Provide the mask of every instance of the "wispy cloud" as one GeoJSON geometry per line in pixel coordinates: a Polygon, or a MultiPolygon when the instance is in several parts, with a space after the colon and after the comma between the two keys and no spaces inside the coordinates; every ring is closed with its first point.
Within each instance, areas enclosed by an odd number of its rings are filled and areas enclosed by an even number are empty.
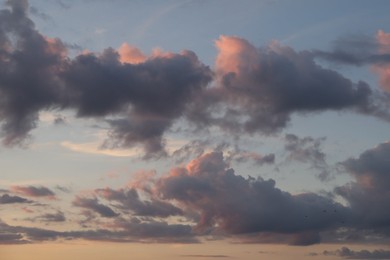
{"type": "Polygon", "coordinates": [[[135,149],[114,149],[116,150],[109,149],[105,149],[101,147],[101,142],[76,143],[75,143],[68,141],[63,141],[60,145],[72,151],[83,153],[102,155],[117,157],[133,157],[138,155],[140,153],[135,149]]]}

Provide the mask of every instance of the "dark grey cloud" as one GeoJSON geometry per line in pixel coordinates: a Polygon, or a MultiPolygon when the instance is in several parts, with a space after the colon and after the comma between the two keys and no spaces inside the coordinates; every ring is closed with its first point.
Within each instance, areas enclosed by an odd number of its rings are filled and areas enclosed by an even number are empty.
{"type": "Polygon", "coordinates": [[[165,242],[184,243],[196,243],[199,241],[195,238],[190,226],[182,224],[169,224],[165,222],[151,221],[141,221],[137,219],[126,220],[117,218],[115,231],[101,228],[69,231],[57,231],[48,229],[17,226],[12,226],[0,221],[0,244],[18,244],[33,243],[45,241],[53,241],[63,239],[69,240],[74,239],[81,239],[101,241],[124,242],[157,242],[161,243],[165,242]]]}
{"type": "Polygon", "coordinates": [[[66,218],[64,212],[58,210],[57,212],[53,213],[47,213],[43,214],[33,217],[26,218],[23,220],[26,220],[34,222],[39,222],[43,224],[47,225],[53,222],[65,222],[66,220],[66,218]]]}
{"type": "Polygon", "coordinates": [[[390,259],[390,251],[388,250],[379,249],[375,250],[352,250],[347,247],[343,247],[340,249],[335,251],[331,251],[325,250],[322,255],[329,256],[337,256],[349,259],[390,259]]]}
{"type": "Polygon", "coordinates": [[[219,53],[216,66],[217,78],[220,86],[211,89],[202,97],[189,115],[192,120],[205,126],[212,125],[218,125],[223,129],[229,129],[233,131],[242,131],[251,133],[258,132],[271,134],[286,127],[292,113],[299,113],[304,114],[329,110],[342,110],[357,111],[361,113],[373,113],[376,109],[371,100],[372,92],[368,84],[362,81],[355,83],[335,71],[324,68],[314,62],[312,54],[307,51],[297,52],[290,47],[272,44],[264,48],[257,49],[245,40],[237,37],[222,36],[217,42],[219,53]]]}
{"type": "Polygon", "coordinates": [[[34,28],[34,23],[27,17],[28,1],[8,1],[11,10],[1,10],[0,45],[1,49],[0,62],[0,91],[1,95],[0,116],[3,143],[10,146],[23,143],[29,135],[30,131],[38,125],[38,111],[53,109],[74,109],[79,117],[102,118],[115,115],[120,119],[107,119],[106,121],[112,128],[110,139],[105,143],[104,147],[127,147],[140,144],[145,146],[146,153],[164,154],[163,134],[172,124],[175,119],[181,117],[188,103],[192,100],[192,96],[203,89],[211,79],[211,70],[200,62],[194,53],[187,51],[177,54],[154,56],[139,64],[124,64],[119,61],[119,55],[115,50],[108,48],[100,54],[81,54],[72,59],[67,56],[68,46],[59,39],[50,39],[42,35],[34,28]]]}
{"type": "Polygon", "coordinates": [[[53,191],[46,187],[42,186],[13,186],[11,190],[14,192],[21,194],[25,195],[23,196],[36,197],[40,197],[53,198],[55,197],[55,193],[53,191]]]}
{"type": "Polygon", "coordinates": [[[98,214],[103,217],[110,218],[119,216],[119,214],[115,212],[109,207],[105,205],[100,203],[97,199],[98,198],[92,198],[76,197],[72,204],[75,206],[90,210],[98,214]]]}
{"type": "Polygon", "coordinates": [[[346,185],[336,188],[335,192],[344,198],[349,204],[354,214],[356,225],[360,225],[362,228],[378,230],[388,235],[390,234],[390,204],[389,206],[390,196],[389,190],[390,182],[390,143],[386,142],[364,152],[357,158],[350,159],[342,163],[346,169],[356,180],[346,185]]]}
{"type": "Polygon", "coordinates": [[[165,218],[170,216],[181,215],[183,214],[182,210],[175,206],[167,202],[166,202],[152,198],[149,200],[142,200],[139,195],[136,189],[125,189],[115,190],[108,188],[103,189],[99,189],[95,190],[96,194],[105,199],[111,202],[116,202],[115,207],[123,211],[131,211],[134,215],[138,216],[161,217],[165,218]]]}
{"type": "Polygon", "coordinates": [[[116,223],[117,227],[123,228],[126,233],[131,235],[140,239],[145,238],[153,239],[164,238],[168,238],[168,241],[174,242],[175,241],[185,243],[192,243],[197,242],[192,231],[192,227],[190,225],[182,224],[168,224],[167,222],[151,220],[147,222],[143,222],[136,218],[132,218],[131,220],[118,220],[116,223]]]}
{"type": "Polygon", "coordinates": [[[39,111],[54,107],[57,100],[57,92],[58,80],[55,73],[58,69],[62,58],[61,56],[65,49],[59,40],[48,40],[34,28],[34,23],[27,16],[28,2],[17,0],[15,1],[6,1],[7,5],[11,7],[11,10],[0,10],[0,46],[1,50],[0,55],[0,92],[1,96],[0,101],[0,120],[2,123],[2,129],[1,134],[2,140],[5,145],[11,146],[23,143],[29,135],[30,130],[36,127],[39,111]]]}
{"type": "MultiPolygon", "coordinates": [[[[194,52],[187,51],[150,56],[140,63],[134,64],[121,62],[119,52],[109,47],[101,53],[80,54],[71,59],[67,51],[80,47],[67,44],[58,39],[49,39],[36,30],[33,21],[28,18],[28,1],[6,1],[9,9],[0,10],[0,109],[1,137],[4,144],[10,146],[24,144],[30,136],[30,132],[38,125],[38,112],[48,110],[74,110],[78,117],[100,120],[109,126],[109,135],[101,147],[106,149],[134,147],[141,144],[145,151],[144,159],[159,158],[167,155],[165,148],[165,134],[177,120],[184,119],[196,128],[220,127],[223,131],[239,133],[258,133],[273,134],[286,127],[293,112],[303,114],[328,110],[346,110],[373,115],[389,119],[388,110],[366,83],[361,81],[355,83],[335,71],[326,69],[315,63],[313,52],[305,51],[297,52],[288,47],[272,44],[264,48],[256,48],[242,38],[222,36],[217,42],[219,52],[215,71],[201,63],[194,52]],[[225,51],[232,44],[239,47],[230,52],[225,51]]],[[[272,154],[263,159],[272,160],[272,154]]]]}
{"type": "Polygon", "coordinates": [[[388,92],[390,91],[390,76],[389,72],[390,60],[390,34],[386,33],[382,30],[378,30],[375,38],[373,37],[358,35],[352,35],[344,36],[334,42],[333,50],[329,51],[313,51],[313,56],[323,61],[324,60],[339,64],[357,66],[370,65],[372,71],[379,75],[379,85],[388,93],[377,99],[385,99],[384,103],[380,104],[376,103],[377,110],[381,111],[376,115],[388,119],[388,109],[389,97],[388,92]]]}
{"type": "Polygon", "coordinates": [[[318,231],[325,229],[339,226],[341,222],[348,214],[348,210],[341,205],[329,199],[313,193],[308,193],[293,195],[276,188],[274,180],[265,180],[261,178],[243,177],[234,173],[233,169],[229,169],[223,158],[222,153],[214,152],[205,155],[189,163],[186,168],[177,168],[172,170],[169,176],[163,177],[157,181],[157,190],[162,199],[175,200],[188,211],[196,212],[199,216],[196,220],[198,230],[204,230],[210,228],[216,228],[232,234],[243,234],[267,232],[296,234],[295,241],[291,240],[291,244],[306,244],[319,242],[318,231]]]}
{"type": "Polygon", "coordinates": [[[24,237],[20,234],[17,234],[9,232],[5,232],[1,231],[0,234],[0,244],[23,244],[28,242],[23,238],[24,237]]]}
{"type": "Polygon", "coordinates": [[[8,194],[4,194],[0,196],[0,204],[6,204],[23,203],[30,203],[33,202],[25,198],[17,196],[13,196],[8,194]]]}
{"type": "MultiPolygon", "coordinates": [[[[350,183],[335,189],[335,193],[346,201],[345,205],[338,204],[337,197],[307,192],[293,195],[276,187],[276,181],[238,175],[229,166],[229,162],[221,152],[206,153],[183,166],[172,168],[168,174],[160,176],[149,176],[130,185],[126,188],[117,190],[109,188],[94,190],[91,198],[76,197],[72,205],[85,209],[88,225],[81,223],[84,231],[59,232],[51,230],[34,229],[23,227],[11,227],[5,224],[0,225],[0,231],[5,234],[20,234],[21,236],[5,236],[4,240],[9,237],[9,243],[20,243],[28,241],[39,241],[80,238],[109,241],[190,242],[197,242],[197,238],[206,235],[235,238],[244,243],[284,243],[300,246],[311,245],[322,241],[329,242],[341,241],[352,242],[373,241],[385,243],[390,240],[390,231],[388,198],[388,161],[390,150],[390,143],[384,143],[364,152],[359,157],[346,160],[342,164],[356,180],[350,183]],[[108,229],[93,229],[104,224],[108,229]],[[168,223],[167,218],[176,222],[168,223]]],[[[60,222],[65,221],[65,212],[41,214],[33,220],[43,223],[60,222]]],[[[315,139],[298,138],[290,136],[293,140],[300,142],[305,140],[311,144],[315,139]]],[[[297,142],[290,142],[293,147],[297,142]]]]}
{"type": "Polygon", "coordinates": [[[51,222],[65,222],[66,220],[65,214],[61,211],[57,211],[56,213],[48,213],[41,215],[36,218],[36,220],[40,220],[38,221],[46,223],[51,222]]]}
{"type": "Polygon", "coordinates": [[[330,61],[345,64],[351,65],[360,66],[368,64],[390,64],[390,53],[381,53],[380,50],[382,46],[378,40],[373,37],[365,35],[347,35],[340,38],[333,42],[333,47],[332,51],[323,51],[317,50],[312,52],[314,56],[330,61]]]}
{"type": "Polygon", "coordinates": [[[146,156],[160,157],[165,155],[163,135],[170,128],[174,121],[182,115],[192,96],[203,89],[211,79],[211,72],[207,67],[201,64],[194,53],[187,51],[180,54],[173,54],[168,57],[163,56],[151,58],[140,64],[120,64],[118,53],[112,49],[107,49],[99,57],[92,54],[78,56],[68,64],[62,74],[67,88],[68,98],[65,105],[76,109],[78,117],[101,117],[116,114],[121,115],[118,119],[105,119],[111,128],[109,137],[103,145],[104,148],[131,147],[141,143],[145,149],[146,156]]]}
{"type": "Polygon", "coordinates": [[[137,144],[144,145],[146,156],[151,155],[158,157],[165,156],[163,135],[173,123],[175,119],[180,118],[192,96],[203,89],[211,79],[211,72],[207,67],[200,63],[194,53],[187,51],[180,54],[173,54],[168,57],[155,57],[147,60],[143,63],[137,64],[120,64],[118,53],[112,49],[107,49],[99,57],[92,54],[80,55],[70,62],[62,74],[63,79],[68,87],[69,99],[67,106],[75,108],[79,117],[100,117],[112,114],[125,114],[118,118],[105,120],[112,129],[109,134],[109,139],[103,144],[103,148],[131,147],[137,144]]]}

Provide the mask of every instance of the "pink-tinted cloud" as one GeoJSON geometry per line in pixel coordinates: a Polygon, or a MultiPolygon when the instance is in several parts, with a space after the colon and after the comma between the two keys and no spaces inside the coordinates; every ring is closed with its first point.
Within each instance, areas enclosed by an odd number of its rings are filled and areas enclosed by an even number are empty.
{"type": "Polygon", "coordinates": [[[24,196],[40,198],[55,199],[55,194],[53,191],[46,187],[42,186],[13,186],[10,190],[16,193],[24,195],[24,196]]]}
{"type": "Polygon", "coordinates": [[[349,159],[343,163],[346,169],[355,179],[355,181],[340,187],[336,188],[336,193],[342,196],[349,204],[353,212],[354,221],[369,230],[374,230],[380,234],[388,236],[388,230],[390,227],[390,194],[389,190],[390,182],[390,142],[385,142],[373,148],[361,153],[359,157],[349,159]]]}
{"type": "Polygon", "coordinates": [[[298,52],[291,48],[274,42],[258,49],[246,40],[235,36],[222,36],[215,42],[218,52],[214,71],[200,61],[195,53],[189,50],[175,53],[156,50],[148,57],[137,48],[124,43],[118,50],[108,47],[100,53],[87,52],[69,58],[67,50],[72,48],[59,39],[49,38],[37,31],[32,20],[28,16],[28,1],[6,1],[7,6],[0,14],[0,23],[5,27],[0,33],[1,42],[0,63],[0,120],[1,126],[0,137],[6,146],[23,145],[30,133],[38,124],[40,112],[53,109],[74,111],[79,118],[94,118],[110,127],[106,141],[101,146],[106,149],[127,148],[140,145],[145,149],[144,159],[167,157],[164,139],[166,133],[178,120],[185,119],[197,128],[219,127],[223,131],[231,133],[255,133],[272,134],[286,127],[293,113],[303,113],[330,110],[348,110],[373,115],[379,115],[375,109],[371,88],[364,82],[353,82],[339,73],[322,67],[314,61],[313,53],[308,51],[298,52]]]}
{"type": "MultiPolygon", "coordinates": [[[[377,73],[378,73],[380,78],[379,81],[380,85],[384,90],[389,91],[390,91],[390,65],[385,63],[386,64],[380,64],[373,66],[373,70],[377,73]]],[[[377,32],[376,38],[379,44],[379,51],[381,54],[385,54],[389,55],[390,53],[390,33],[385,33],[382,29],[377,32]]]]}
{"type": "Polygon", "coordinates": [[[245,40],[241,38],[232,36],[226,36],[222,35],[215,43],[218,50],[218,54],[216,60],[216,69],[217,73],[222,74],[234,73],[238,74],[245,71],[252,71],[258,69],[259,64],[259,58],[258,52],[255,47],[245,40]]]}
{"type": "Polygon", "coordinates": [[[274,180],[266,180],[251,177],[245,178],[235,173],[224,159],[222,153],[213,152],[192,160],[186,167],[173,168],[168,176],[164,176],[156,181],[157,189],[160,197],[166,200],[176,200],[185,212],[194,212],[199,215],[195,219],[199,231],[204,230],[214,229],[234,234],[243,234],[269,232],[295,234],[294,239],[291,243],[300,244],[308,244],[320,242],[317,230],[339,225],[346,216],[347,211],[343,206],[328,199],[312,193],[293,195],[276,188],[274,180]]]}
{"type": "Polygon", "coordinates": [[[142,51],[137,48],[126,43],[123,43],[119,48],[118,50],[119,58],[122,63],[136,64],[141,63],[145,61],[147,57],[142,53],[142,51]]]}
{"type": "Polygon", "coordinates": [[[54,56],[59,55],[60,58],[63,59],[67,57],[68,55],[68,51],[67,49],[60,39],[56,38],[54,38],[44,37],[46,41],[46,49],[45,49],[48,54],[49,55],[54,56]]]}
{"type": "Polygon", "coordinates": [[[17,196],[13,196],[8,194],[4,194],[0,196],[0,204],[6,204],[23,203],[31,203],[31,201],[24,198],[17,196]]]}
{"type": "Polygon", "coordinates": [[[330,110],[349,110],[364,113],[373,113],[369,98],[372,92],[368,84],[361,81],[355,83],[345,77],[338,72],[326,69],[315,62],[312,52],[306,51],[298,52],[291,48],[275,42],[261,48],[256,48],[246,40],[238,37],[221,36],[216,45],[219,51],[216,61],[216,87],[208,88],[198,100],[189,114],[190,119],[202,126],[217,125],[224,131],[236,133],[255,133],[272,134],[286,127],[293,113],[303,113],[330,110]]]}

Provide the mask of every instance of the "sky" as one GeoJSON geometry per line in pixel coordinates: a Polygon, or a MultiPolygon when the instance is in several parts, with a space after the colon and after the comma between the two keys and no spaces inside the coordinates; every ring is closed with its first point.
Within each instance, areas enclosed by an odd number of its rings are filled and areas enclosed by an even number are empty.
{"type": "Polygon", "coordinates": [[[228,0],[147,1],[129,0],[5,0],[0,5],[0,258],[8,260],[41,259],[189,259],[390,259],[390,28],[390,1],[228,0]]]}

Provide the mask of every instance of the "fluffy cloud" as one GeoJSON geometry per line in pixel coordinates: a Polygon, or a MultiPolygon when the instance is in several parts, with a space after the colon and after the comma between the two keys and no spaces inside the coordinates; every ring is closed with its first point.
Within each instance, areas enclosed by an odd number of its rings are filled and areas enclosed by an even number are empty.
{"type": "Polygon", "coordinates": [[[319,242],[318,230],[338,226],[346,216],[347,210],[339,204],[313,193],[308,193],[293,195],[276,188],[274,180],[264,180],[260,178],[244,177],[235,174],[233,169],[229,169],[227,164],[224,160],[222,153],[214,152],[202,156],[190,162],[187,166],[173,169],[168,176],[160,178],[156,183],[156,192],[164,199],[175,200],[188,212],[194,212],[198,215],[197,220],[197,229],[201,231],[213,228],[233,234],[241,234],[259,232],[287,233],[299,235],[306,235],[307,239],[303,242],[297,238],[296,244],[307,244],[319,242]]]}
{"type": "Polygon", "coordinates": [[[28,7],[27,1],[8,1],[11,10],[2,10],[0,14],[1,27],[0,32],[0,72],[1,114],[3,143],[10,146],[23,143],[31,130],[37,126],[38,111],[52,109],[74,109],[79,117],[89,117],[98,118],[115,115],[118,119],[105,121],[113,127],[105,147],[126,147],[144,143],[147,153],[160,152],[164,150],[162,137],[164,133],[172,124],[173,120],[181,116],[192,96],[206,86],[211,79],[211,71],[199,61],[194,53],[187,51],[177,54],[155,55],[146,59],[139,59],[135,62],[129,63],[129,56],[142,55],[136,50],[125,44],[118,51],[108,48],[100,54],[87,53],[79,55],[72,59],[68,58],[65,44],[58,39],[50,39],[42,35],[34,28],[34,24],[27,16],[26,11],[28,7]]]}
{"type": "Polygon", "coordinates": [[[216,45],[219,51],[216,61],[216,75],[219,87],[211,88],[195,108],[193,114],[189,115],[192,120],[204,125],[218,125],[222,128],[234,131],[273,133],[285,127],[289,120],[292,113],[321,111],[328,110],[353,110],[365,113],[371,113],[370,103],[371,91],[367,83],[360,81],[355,83],[335,71],[325,69],[314,62],[312,53],[307,51],[297,52],[291,48],[274,42],[263,48],[256,48],[244,39],[236,37],[221,36],[216,45]]]}
{"type": "Polygon", "coordinates": [[[335,189],[337,193],[347,200],[354,214],[354,222],[363,228],[372,229],[390,235],[390,206],[388,202],[390,201],[390,194],[389,190],[390,182],[390,163],[389,159],[390,153],[390,143],[386,142],[381,144],[374,148],[364,152],[357,158],[350,159],[342,163],[345,167],[356,180],[356,181],[335,189]]]}
{"type": "MultiPolygon", "coordinates": [[[[355,83],[336,72],[322,67],[315,63],[314,57],[336,58],[329,53],[297,52],[291,48],[274,42],[262,48],[256,48],[246,40],[236,37],[222,36],[216,42],[218,53],[214,72],[199,61],[195,53],[188,51],[176,53],[155,52],[148,57],[135,47],[124,44],[117,50],[108,48],[100,53],[82,53],[71,59],[67,53],[70,46],[60,40],[46,37],[36,30],[32,21],[27,17],[28,1],[6,1],[9,8],[0,11],[0,89],[0,118],[2,130],[1,135],[4,144],[10,146],[23,144],[38,123],[38,113],[42,111],[69,109],[75,111],[78,117],[93,118],[109,125],[110,131],[103,148],[132,147],[139,144],[145,149],[145,158],[166,156],[164,135],[176,121],[183,118],[196,127],[220,127],[223,131],[251,133],[257,132],[269,134],[283,129],[289,121],[292,113],[314,112],[328,110],[351,110],[388,118],[388,113],[378,105],[370,87],[364,82],[355,83]]],[[[375,56],[375,61],[387,62],[387,34],[380,32],[377,37],[381,47],[386,53],[375,56]]]]}
{"type": "Polygon", "coordinates": [[[22,143],[29,134],[30,130],[36,127],[39,110],[47,109],[54,106],[56,101],[58,101],[58,89],[54,88],[58,85],[58,78],[56,72],[61,61],[65,48],[59,40],[49,40],[37,32],[32,21],[26,17],[28,5],[27,1],[18,0],[5,2],[11,7],[11,10],[1,10],[0,15],[0,22],[2,25],[0,28],[0,96],[0,121],[2,121],[2,131],[3,143],[10,146],[22,143]]]}
{"type": "MultiPolygon", "coordinates": [[[[390,209],[388,205],[389,198],[388,158],[390,154],[390,143],[384,143],[363,153],[357,158],[352,158],[342,163],[345,168],[356,180],[348,184],[335,188],[335,195],[341,196],[348,204],[343,205],[337,202],[334,196],[326,196],[310,192],[294,194],[278,189],[274,180],[265,180],[260,177],[244,177],[235,173],[229,166],[229,159],[224,157],[222,152],[214,152],[206,153],[190,161],[187,165],[173,168],[165,175],[148,174],[128,184],[125,188],[119,189],[106,188],[90,191],[89,195],[77,196],[71,205],[83,209],[82,215],[87,219],[79,221],[83,229],[67,232],[61,232],[37,228],[13,227],[3,223],[0,230],[4,234],[3,243],[19,243],[26,241],[52,240],[62,238],[80,238],[96,240],[123,241],[173,241],[196,242],[198,237],[206,235],[217,235],[221,237],[234,237],[243,242],[276,243],[287,243],[293,245],[309,245],[320,242],[377,240],[384,242],[390,237],[390,209]],[[17,237],[6,235],[13,232],[21,235],[17,237]],[[82,225],[87,220],[89,225],[82,225]]],[[[58,210],[53,214],[53,208],[45,206],[41,210],[50,210],[30,219],[38,223],[65,222],[65,212],[58,210]]],[[[48,196],[48,192],[43,189],[24,187],[15,189],[27,196],[48,196]]],[[[311,145],[316,140],[290,136],[290,150],[295,151],[295,146],[302,143],[311,145]]]]}
{"type": "Polygon", "coordinates": [[[314,55],[334,62],[358,66],[366,65],[367,64],[372,65],[373,70],[378,73],[379,77],[380,77],[379,82],[381,86],[384,90],[389,91],[390,89],[390,34],[380,29],[377,33],[375,38],[366,36],[356,35],[352,35],[340,38],[340,39],[334,42],[334,48],[332,52],[320,51],[315,51],[314,55]]]}

